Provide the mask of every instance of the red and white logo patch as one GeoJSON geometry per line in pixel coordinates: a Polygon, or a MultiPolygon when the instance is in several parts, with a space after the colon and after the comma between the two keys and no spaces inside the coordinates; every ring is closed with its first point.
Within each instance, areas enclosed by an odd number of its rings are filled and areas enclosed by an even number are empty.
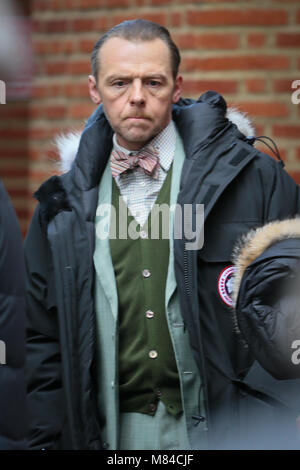
{"type": "Polygon", "coordinates": [[[218,278],[217,284],[218,288],[218,292],[220,296],[223,301],[227,306],[232,307],[233,305],[233,301],[231,297],[231,296],[233,289],[233,276],[235,271],[235,267],[233,266],[228,266],[222,270],[218,278]]]}

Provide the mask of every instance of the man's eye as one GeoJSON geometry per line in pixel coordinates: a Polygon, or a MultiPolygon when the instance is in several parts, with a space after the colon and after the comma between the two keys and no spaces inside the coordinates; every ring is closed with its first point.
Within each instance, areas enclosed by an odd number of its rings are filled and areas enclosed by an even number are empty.
{"type": "Polygon", "coordinates": [[[124,81],[120,81],[122,80],[115,82],[112,84],[118,88],[122,88],[121,87],[125,86],[126,82],[124,81]]]}
{"type": "Polygon", "coordinates": [[[160,84],[160,82],[156,80],[151,80],[147,83],[152,87],[158,87],[160,84]]]}

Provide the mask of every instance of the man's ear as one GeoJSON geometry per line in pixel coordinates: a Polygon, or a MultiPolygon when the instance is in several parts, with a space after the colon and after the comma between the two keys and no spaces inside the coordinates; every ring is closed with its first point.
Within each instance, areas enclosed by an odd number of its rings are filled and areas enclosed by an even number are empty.
{"type": "Polygon", "coordinates": [[[173,97],[173,101],[172,101],[174,104],[177,103],[181,96],[182,91],[182,87],[183,79],[181,75],[178,75],[176,78],[174,86],[173,97]]]}
{"type": "Polygon", "coordinates": [[[101,103],[101,99],[97,86],[95,77],[93,75],[89,75],[88,80],[89,91],[91,99],[97,105],[101,103]]]}

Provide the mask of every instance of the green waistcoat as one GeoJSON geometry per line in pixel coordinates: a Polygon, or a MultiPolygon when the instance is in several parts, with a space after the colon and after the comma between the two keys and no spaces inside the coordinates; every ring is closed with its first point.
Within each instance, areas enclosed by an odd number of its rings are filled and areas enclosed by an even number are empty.
{"type": "Polygon", "coordinates": [[[169,260],[169,208],[172,167],[171,167],[162,186],[153,208],[145,224],[142,228],[130,213],[114,180],[112,190],[112,204],[116,210],[114,238],[110,239],[110,246],[117,287],[119,310],[118,315],[119,347],[118,351],[119,387],[119,395],[120,411],[147,413],[153,415],[156,411],[158,400],[163,402],[170,414],[179,415],[182,411],[182,406],[179,377],[174,352],[167,322],[165,306],[165,297],[169,260]],[[120,210],[125,219],[126,227],[135,229],[130,236],[124,237],[120,236],[119,226],[120,210]],[[167,214],[163,221],[162,213],[167,214]],[[162,207],[161,214],[158,208],[162,207]]]}
{"type": "MultiPolygon", "coordinates": [[[[187,434],[192,449],[207,448],[207,431],[205,422],[201,422],[195,427],[194,414],[205,414],[205,409],[201,384],[201,379],[189,343],[187,331],[184,327],[181,314],[175,275],[174,262],[174,245],[172,236],[169,241],[169,263],[164,301],[168,325],[174,349],[179,374],[183,407],[183,414],[178,417],[167,413],[169,420],[161,420],[157,413],[153,416],[143,413],[119,413],[118,342],[119,338],[118,327],[118,295],[114,269],[110,252],[109,227],[113,214],[111,205],[113,181],[109,159],[99,185],[98,207],[95,216],[95,250],[94,254],[95,280],[95,291],[94,295],[96,319],[96,351],[93,372],[97,389],[97,399],[101,425],[102,436],[110,450],[118,450],[119,444],[120,415],[138,417],[137,429],[131,429],[130,434],[134,431],[137,435],[142,428],[145,439],[160,430],[165,437],[164,441],[174,434],[170,429],[170,419],[173,423],[172,428],[180,438],[180,449],[189,449],[181,435],[187,434]],[[186,430],[180,429],[184,421],[186,430]]],[[[185,156],[182,140],[177,132],[176,146],[172,168],[172,176],[170,196],[171,207],[176,203],[180,184],[181,171],[185,156]]],[[[170,224],[170,233],[173,233],[174,216],[171,211],[170,224]]],[[[160,447],[166,450],[170,447],[160,447]]]]}

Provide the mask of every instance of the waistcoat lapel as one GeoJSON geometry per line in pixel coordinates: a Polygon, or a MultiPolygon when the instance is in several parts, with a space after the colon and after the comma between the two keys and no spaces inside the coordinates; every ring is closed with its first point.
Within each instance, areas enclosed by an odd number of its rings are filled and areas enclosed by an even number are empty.
{"type": "Polygon", "coordinates": [[[95,221],[96,237],[94,257],[94,261],[98,282],[100,282],[108,302],[110,306],[111,312],[115,320],[117,319],[118,304],[117,295],[117,289],[115,279],[114,270],[110,254],[109,237],[105,236],[105,229],[109,230],[110,223],[111,209],[112,183],[112,179],[109,162],[108,162],[99,186],[99,191],[98,204],[95,221]]]}
{"type": "MultiPolygon", "coordinates": [[[[177,131],[176,143],[173,166],[170,195],[170,207],[176,204],[177,198],[179,191],[180,181],[182,168],[185,158],[183,143],[177,131]]],[[[174,243],[173,239],[174,223],[174,212],[172,209],[170,212],[170,234],[169,239],[170,243],[169,247],[170,251],[168,271],[167,281],[166,286],[166,306],[167,306],[176,288],[176,283],[174,267],[174,243]]]]}

